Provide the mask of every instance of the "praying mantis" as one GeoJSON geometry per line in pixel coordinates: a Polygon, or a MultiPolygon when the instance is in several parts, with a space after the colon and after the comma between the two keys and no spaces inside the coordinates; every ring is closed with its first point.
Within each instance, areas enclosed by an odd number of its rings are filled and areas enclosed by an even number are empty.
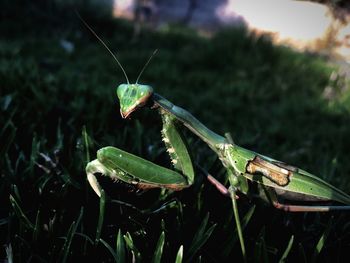
{"type": "Polygon", "coordinates": [[[101,196],[102,189],[96,177],[97,173],[135,186],[140,189],[159,188],[165,188],[177,191],[190,187],[195,179],[195,170],[188,145],[183,134],[183,128],[187,128],[209,146],[219,159],[227,172],[230,184],[229,190],[212,176],[207,174],[208,180],[212,183],[224,194],[230,195],[234,199],[239,198],[235,193],[250,194],[250,184],[257,183],[263,190],[274,207],[287,211],[298,212],[321,212],[337,210],[350,210],[350,196],[337,188],[308,172],[239,146],[233,142],[229,134],[222,137],[209,129],[189,112],[156,93],[151,86],[138,83],[139,78],[155,53],[149,59],[142,69],[135,83],[131,85],[124,69],[114,54],[86,22],[82,20],[87,27],[105,47],[116,61],[123,72],[127,83],[118,86],[117,93],[120,103],[120,113],[123,118],[128,118],[135,111],[149,106],[160,114],[163,123],[162,134],[162,139],[170,156],[174,170],[163,167],[115,147],[109,146],[98,150],[96,159],[88,163],[86,167],[87,178],[92,188],[98,196],[101,196]],[[328,205],[330,201],[338,203],[340,205],[328,205]],[[288,201],[281,204],[280,198],[288,201]],[[303,201],[302,206],[297,201],[303,201]]]}

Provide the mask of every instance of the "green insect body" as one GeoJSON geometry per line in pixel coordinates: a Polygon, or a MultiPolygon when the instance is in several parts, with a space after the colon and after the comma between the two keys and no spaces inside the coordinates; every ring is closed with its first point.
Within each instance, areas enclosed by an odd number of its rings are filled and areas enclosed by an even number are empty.
{"type": "MultiPolygon", "coordinates": [[[[162,137],[174,167],[175,171],[160,166],[136,156],[113,147],[107,147],[98,151],[97,160],[87,165],[87,172],[89,181],[96,193],[100,195],[101,189],[93,173],[99,172],[112,178],[120,180],[143,189],[148,188],[162,187],[174,190],[180,190],[189,186],[193,183],[195,174],[189,150],[181,131],[182,125],[186,127],[193,132],[206,143],[218,156],[228,171],[232,172],[236,179],[233,186],[243,193],[247,193],[246,180],[260,184],[268,190],[271,196],[283,196],[291,200],[296,199],[322,201],[332,200],[343,204],[350,205],[350,196],[315,176],[298,168],[283,163],[243,148],[229,141],[225,138],[213,132],[206,127],[187,111],[173,104],[157,94],[153,93],[153,89],[149,85],[133,84],[123,84],[118,87],[117,92],[121,106],[121,116],[126,119],[133,111],[147,104],[151,104],[153,108],[158,108],[163,122],[162,137]]],[[[324,211],[333,210],[332,206],[325,206],[313,208],[302,206],[282,205],[282,209],[294,211],[324,211]]],[[[348,209],[348,207],[340,206],[339,209],[348,209]]],[[[280,208],[280,204],[276,202],[275,206],[280,208]]]]}
{"type": "MultiPolygon", "coordinates": [[[[97,154],[97,159],[87,164],[86,170],[88,181],[97,195],[101,196],[101,188],[95,175],[97,173],[107,176],[114,180],[119,180],[143,189],[161,187],[176,190],[180,190],[190,186],[194,181],[195,174],[188,146],[182,132],[183,127],[187,128],[207,144],[217,155],[227,170],[234,195],[229,194],[236,200],[235,192],[246,194],[250,192],[248,181],[259,184],[264,189],[273,205],[277,208],[289,211],[315,211],[350,210],[350,196],[340,190],[308,172],[238,146],[229,138],[222,137],[209,129],[185,109],[177,106],[153,91],[152,86],[138,84],[138,80],[154,54],[149,59],[139,74],[135,84],[130,84],[127,75],[116,57],[85,21],[80,19],[107,49],[117,62],[124,74],[128,84],[118,85],[117,93],[120,103],[120,113],[123,118],[129,117],[132,112],[147,105],[157,109],[163,120],[162,137],[175,170],[168,169],[114,147],[106,147],[99,150],[97,154]],[[292,202],[293,200],[311,202],[309,205],[280,204],[277,197],[281,197],[292,202]],[[312,201],[334,201],[345,205],[337,206],[324,205],[314,206],[312,201]]],[[[210,175],[207,175],[208,180],[212,183],[223,193],[229,193],[226,188],[210,175]]],[[[239,221],[237,209],[234,209],[236,221],[239,221]]]]}

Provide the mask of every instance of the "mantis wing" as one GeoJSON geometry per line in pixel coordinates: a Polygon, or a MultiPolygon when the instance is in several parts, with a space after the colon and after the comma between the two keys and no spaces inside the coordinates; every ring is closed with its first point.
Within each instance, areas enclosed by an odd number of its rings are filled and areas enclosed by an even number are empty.
{"type": "Polygon", "coordinates": [[[303,170],[286,164],[265,156],[256,153],[235,145],[228,147],[228,151],[227,155],[230,160],[230,164],[246,178],[262,185],[276,189],[276,193],[283,195],[284,191],[290,198],[287,199],[294,200],[298,198],[291,198],[295,195],[300,197],[303,196],[303,200],[310,199],[321,201],[336,201],[345,204],[350,205],[350,196],[316,176],[303,170]]]}

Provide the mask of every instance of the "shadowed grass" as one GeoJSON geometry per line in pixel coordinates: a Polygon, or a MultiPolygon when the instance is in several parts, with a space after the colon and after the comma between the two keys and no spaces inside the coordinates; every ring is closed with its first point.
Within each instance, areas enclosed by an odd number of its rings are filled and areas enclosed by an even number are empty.
{"type": "Polygon", "coordinates": [[[279,261],[279,263],[282,263],[286,261],[290,251],[293,245],[294,240],[294,236],[292,235],[284,252],[282,256],[279,261]]]}

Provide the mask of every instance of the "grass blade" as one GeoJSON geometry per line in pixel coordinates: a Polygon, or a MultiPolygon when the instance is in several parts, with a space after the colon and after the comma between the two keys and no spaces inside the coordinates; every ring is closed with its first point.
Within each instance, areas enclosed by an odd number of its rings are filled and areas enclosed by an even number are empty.
{"type": "Polygon", "coordinates": [[[81,236],[82,237],[92,245],[94,245],[94,241],[88,236],[87,235],[82,233],[76,232],[75,235],[77,236],[81,236]]]}
{"type": "Polygon", "coordinates": [[[119,263],[122,261],[118,261],[118,256],[111,246],[105,241],[101,238],[100,237],[99,242],[100,242],[107,248],[112,255],[115,261],[115,262],[119,263]]]}
{"type": "Polygon", "coordinates": [[[64,182],[64,185],[71,185],[78,189],[81,189],[80,184],[75,180],[68,174],[67,174],[65,170],[64,172],[60,174],[60,176],[64,182]]]}
{"type": "Polygon", "coordinates": [[[4,95],[0,100],[0,108],[2,111],[6,111],[13,100],[13,94],[7,94],[9,95],[4,95]]]}
{"type": "Polygon", "coordinates": [[[177,253],[176,260],[175,258],[175,263],[182,263],[183,257],[183,245],[181,245],[177,253]]]}
{"type": "Polygon", "coordinates": [[[6,261],[3,262],[13,263],[13,252],[11,243],[7,246],[5,246],[6,254],[6,261]]]}
{"type": "Polygon", "coordinates": [[[214,230],[216,226],[216,224],[212,225],[209,229],[205,231],[206,228],[208,223],[209,215],[210,214],[207,214],[199,227],[197,232],[194,237],[191,247],[190,246],[187,258],[188,256],[188,261],[190,261],[200,248],[204,245],[211,235],[214,230]]]}
{"type": "Polygon", "coordinates": [[[90,141],[91,141],[88,135],[86,128],[86,127],[84,124],[82,131],[82,135],[84,143],[86,154],[86,163],[90,162],[90,156],[89,149],[91,144],[90,141]]]}
{"type": "Polygon", "coordinates": [[[305,251],[302,244],[300,242],[298,245],[299,254],[300,254],[302,258],[304,263],[307,263],[307,259],[305,251]]]}
{"type": "Polygon", "coordinates": [[[39,235],[41,221],[40,223],[40,210],[39,208],[37,212],[35,226],[33,230],[33,234],[32,237],[33,241],[36,241],[39,235]]]}
{"type": "Polygon", "coordinates": [[[265,241],[265,227],[263,227],[259,234],[257,238],[256,244],[254,250],[254,256],[255,262],[263,262],[267,263],[268,262],[268,258],[267,253],[265,241]]]}
{"type": "Polygon", "coordinates": [[[0,149],[0,160],[3,160],[4,157],[10,147],[12,143],[15,138],[16,132],[16,127],[15,129],[14,125],[10,125],[8,131],[9,129],[8,133],[6,129],[6,131],[4,136],[2,136],[2,133],[0,139],[2,147],[0,149]],[[6,138],[1,138],[4,137],[6,138]]]}
{"type": "Polygon", "coordinates": [[[286,262],[287,257],[292,247],[294,240],[294,236],[292,235],[288,243],[287,247],[284,252],[280,260],[279,259],[279,263],[283,263],[286,262]]]}
{"type": "MultiPolygon", "coordinates": [[[[203,235],[205,230],[208,223],[209,215],[209,213],[207,213],[198,229],[196,234],[195,234],[194,238],[192,242],[192,244],[198,243],[200,239],[201,239],[203,235]]],[[[190,247],[190,251],[194,248],[190,247]]]]}
{"type": "Polygon", "coordinates": [[[242,229],[239,216],[237,203],[236,198],[236,194],[234,188],[234,183],[233,183],[235,179],[233,173],[229,170],[228,169],[229,182],[230,180],[231,188],[230,186],[231,193],[231,197],[234,215],[236,224],[236,228],[238,236],[240,243],[243,259],[246,263],[246,253],[242,229]]]}
{"type": "Polygon", "coordinates": [[[1,219],[0,220],[0,226],[3,225],[8,224],[10,219],[9,217],[1,219]]]}
{"type": "Polygon", "coordinates": [[[72,240],[76,232],[78,225],[79,225],[83,215],[83,207],[81,207],[80,213],[76,222],[73,221],[73,222],[70,227],[64,244],[61,251],[61,261],[58,261],[65,263],[67,260],[72,240]]]}
{"type": "Polygon", "coordinates": [[[121,233],[121,231],[119,228],[117,236],[116,249],[117,261],[118,263],[123,262],[125,262],[125,242],[121,233]]]}
{"type": "Polygon", "coordinates": [[[329,235],[332,223],[333,220],[331,219],[328,224],[325,230],[321,236],[317,244],[313,254],[312,261],[310,262],[316,262],[316,260],[318,256],[323,248],[329,235]]]}
{"type": "Polygon", "coordinates": [[[100,204],[99,213],[99,217],[96,232],[95,245],[97,245],[101,236],[101,232],[103,224],[105,211],[105,205],[106,199],[104,190],[101,190],[100,204]]]}
{"type": "Polygon", "coordinates": [[[154,254],[152,260],[153,263],[159,263],[161,262],[161,258],[162,256],[164,243],[165,239],[165,235],[164,230],[160,235],[160,236],[158,240],[154,254]]]}
{"type": "MultiPolygon", "coordinates": [[[[225,249],[224,249],[222,254],[223,256],[223,258],[227,258],[235,245],[239,238],[238,237],[237,229],[235,229],[233,234],[229,236],[228,240],[224,243],[226,243],[225,249]]],[[[256,207],[254,204],[245,215],[241,223],[241,228],[243,232],[244,230],[248,224],[254,213],[256,207]]]]}
{"type": "Polygon", "coordinates": [[[141,254],[134,244],[133,240],[130,234],[130,233],[127,232],[126,235],[123,236],[126,243],[128,247],[133,255],[133,262],[141,262],[142,258],[141,259],[141,254]]]}
{"type": "Polygon", "coordinates": [[[19,205],[15,199],[11,194],[10,196],[10,201],[15,213],[24,224],[26,227],[32,230],[34,229],[34,226],[23,212],[19,205]]]}
{"type": "Polygon", "coordinates": [[[30,158],[30,162],[28,168],[28,172],[29,170],[31,174],[33,173],[33,169],[37,159],[40,147],[40,141],[38,141],[36,133],[34,133],[32,141],[32,145],[30,158]]]}

